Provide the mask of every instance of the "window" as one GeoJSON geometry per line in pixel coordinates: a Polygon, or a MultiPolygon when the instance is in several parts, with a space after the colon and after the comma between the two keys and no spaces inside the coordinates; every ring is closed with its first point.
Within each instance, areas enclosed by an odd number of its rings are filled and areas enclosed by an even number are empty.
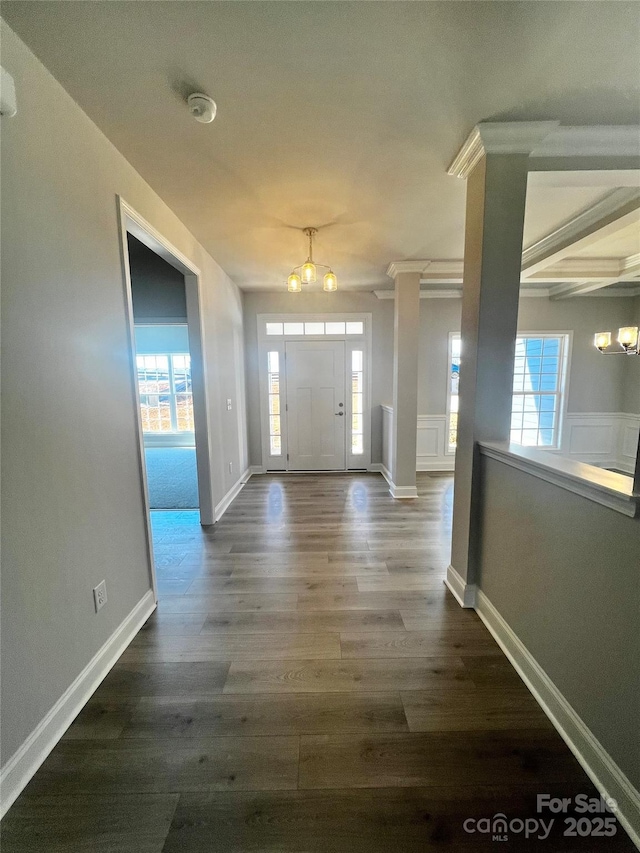
{"type": "MultiPolygon", "coordinates": [[[[510,438],[510,442],[527,446],[558,447],[560,419],[564,389],[564,379],[568,347],[568,335],[541,335],[519,335],[516,340],[510,438]]],[[[460,335],[452,335],[450,339],[449,438],[449,450],[455,449],[456,443],[458,405],[458,387],[460,367],[460,335]]]]}
{"type": "Polygon", "coordinates": [[[362,455],[364,452],[363,407],[364,392],[363,383],[363,351],[359,350],[352,350],[352,418],[351,451],[352,455],[362,455]]]}
{"type": "Polygon", "coordinates": [[[566,336],[541,336],[519,336],[516,341],[510,441],[514,443],[529,446],[553,447],[558,445],[558,428],[561,411],[566,343],[566,336]]]}
{"type": "Polygon", "coordinates": [[[457,442],[457,432],[459,397],[459,378],[461,346],[461,339],[459,335],[450,335],[450,353],[449,362],[450,366],[449,385],[449,411],[448,434],[448,445],[449,451],[455,450],[457,442]]]}
{"type": "Polygon", "coordinates": [[[143,431],[157,433],[184,432],[194,432],[190,355],[186,354],[152,354],[136,356],[137,369],[143,431]]]}
{"type": "Polygon", "coordinates": [[[300,336],[304,335],[311,336],[336,335],[364,335],[364,321],[352,321],[348,322],[342,321],[330,322],[310,321],[308,322],[265,322],[266,336],[273,336],[293,335],[300,336]]]}
{"type": "Polygon", "coordinates": [[[281,421],[280,394],[280,382],[279,355],[278,351],[270,351],[268,354],[268,394],[269,416],[269,447],[271,456],[280,456],[282,452],[281,421]]]}

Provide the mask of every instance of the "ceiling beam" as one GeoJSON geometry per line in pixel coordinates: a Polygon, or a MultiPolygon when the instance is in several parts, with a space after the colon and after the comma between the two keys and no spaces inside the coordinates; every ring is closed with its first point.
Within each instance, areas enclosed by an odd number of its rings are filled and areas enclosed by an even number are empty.
{"type": "MultiPolygon", "coordinates": [[[[635,255],[625,259],[613,258],[568,258],[533,275],[521,277],[521,284],[525,287],[527,283],[542,282],[551,284],[558,283],[573,283],[609,281],[610,284],[622,280],[634,280],[640,273],[640,255],[635,255]]],[[[429,261],[411,262],[415,272],[424,270],[421,274],[421,283],[426,284],[459,285],[463,284],[463,260],[435,260],[429,261]]],[[[390,268],[396,269],[395,263],[390,268]]],[[[407,271],[401,268],[397,271],[407,271]]]]}
{"type": "MultiPolygon", "coordinates": [[[[618,270],[615,276],[598,280],[586,280],[576,283],[564,282],[551,287],[549,293],[549,298],[553,301],[564,299],[576,296],[583,296],[613,285],[621,280],[632,281],[640,278],[640,253],[615,262],[618,266],[618,270]]],[[[635,295],[637,289],[629,289],[629,295],[635,295]]]]}
{"type": "Polygon", "coordinates": [[[530,278],[607,237],[611,236],[630,224],[636,222],[640,223],[640,189],[627,187],[614,190],[590,208],[542,238],[523,252],[523,278],[530,278]]]}

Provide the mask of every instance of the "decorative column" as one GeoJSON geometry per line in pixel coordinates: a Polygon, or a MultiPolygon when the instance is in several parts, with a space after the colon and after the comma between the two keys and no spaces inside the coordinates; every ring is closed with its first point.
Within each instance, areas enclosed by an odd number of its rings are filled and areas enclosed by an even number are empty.
{"type": "Polygon", "coordinates": [[[447,572],[447,584],[462,606],[474,607],[476,592],[479,500],[477,442],[482,441],[509,441],[513,372],[521,270],[522,246],[529,155],[533,148],[558,125],[554,121],[510,124],[481,124],[477,126],[449,170],[449,174],[468,179],[467,190],[461,336],[462,341],[451,564],[447,572]]]}
{"type": "Polygon", "coordinates": [[[393,428],[391,440],[391,472],[390,493],[395,498],[417,498],[416,481],[417,408],[418,384],[418,349],[420,318],[420,271],[406,269],[410,264],[392,264],[388,271],[395,281],[393,398],[393,428]]]}

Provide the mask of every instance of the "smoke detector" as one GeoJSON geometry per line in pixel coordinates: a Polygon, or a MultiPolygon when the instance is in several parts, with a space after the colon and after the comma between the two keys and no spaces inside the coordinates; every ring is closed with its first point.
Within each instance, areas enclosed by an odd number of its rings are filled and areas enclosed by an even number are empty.
{"type": "Polygon", "coordinates": [[[208,96],[202,93],[193,93],[188,96],[187,102],[191,114],[199,123],[209,123],[213,121],[216,115],[217,110],[217,106],[214,100],[208,96]]]}

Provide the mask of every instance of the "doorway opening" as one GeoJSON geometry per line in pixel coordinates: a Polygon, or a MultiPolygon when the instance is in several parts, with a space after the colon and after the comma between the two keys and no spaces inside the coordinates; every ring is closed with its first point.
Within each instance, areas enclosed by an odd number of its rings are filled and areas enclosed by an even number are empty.
{"type": "Polygon", "coordinates": [[[135,333],[136,368],[150,510],[198,509],[199,505],[196,458],[191,361],[184,275],[129,233],[127,239],[135,333]]]}
{"type": "Polygon", "coordinates": [[[192,511],[203,527],[215,523],[209,448],[209,424],[200,304],[200,272],[194,265],[120,198],[118,198],[125,301],[128,323],[132,378],[139,449],[140,481],[145,510],[150,576],[157,599],[157,585],[154,567],[150,512],[166,510],[192,511]]]}

